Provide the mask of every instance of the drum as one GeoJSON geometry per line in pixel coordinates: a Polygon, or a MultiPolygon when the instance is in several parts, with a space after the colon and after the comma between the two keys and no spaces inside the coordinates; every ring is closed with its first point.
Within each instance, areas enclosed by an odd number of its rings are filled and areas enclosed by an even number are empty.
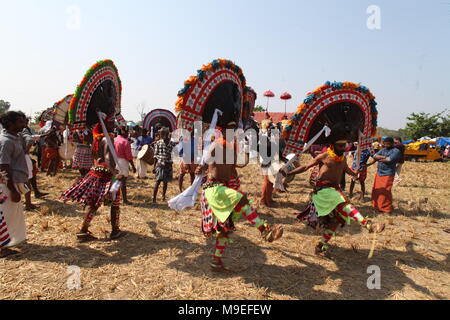
{"type": "Polygon", "coordinates": [[[68,144],[63,144],[58,148],[60,158],[64,161],[71,160],[72,160],[73,157],[75,153],[76,148],[75,144],[69,142],[68,144]]]}
{"type": "Polygon", "coordinates": [[[142,148],[142,149],[138,154],[137,159],[145,162],[150,165],[153,165],[154,163],[154,151],[152,147],[148,145],[147,145],[142,148]]]}
{"type": "MultiPolygon", "coordinates": [[[[269,169],[268,175],[269,181],[274,184],[275,184],[276,178],[281,169],[286,165],[286,162],[282,161],[273,161],[272,164],[269,169]]],[[[289,166],[288,167],[286,171],[290,172],[294,170],[299,167],[300,167],[300,163],[298,160],[294,162],[289,166]]],[[[288,177],[284,179],[283,183],[291,183],[294,179],[295,177],[291,176],[293,177],[288,177]]],[[[295,154],[291,154],[286,157],[289,161],[295,157],[296,157],[295,154]]]]}

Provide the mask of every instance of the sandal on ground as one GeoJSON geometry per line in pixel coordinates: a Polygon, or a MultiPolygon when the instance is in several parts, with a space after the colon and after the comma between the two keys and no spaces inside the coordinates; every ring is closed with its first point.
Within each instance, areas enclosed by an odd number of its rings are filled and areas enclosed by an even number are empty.
{"type": "Polygon", "coordinates": [[[275,241],[280,239],[283,235],[284,234],[284,230],[282,226],[273,225],[269,225],[262,233],[262,238],[267,242],[271,243],[275,241]]]}

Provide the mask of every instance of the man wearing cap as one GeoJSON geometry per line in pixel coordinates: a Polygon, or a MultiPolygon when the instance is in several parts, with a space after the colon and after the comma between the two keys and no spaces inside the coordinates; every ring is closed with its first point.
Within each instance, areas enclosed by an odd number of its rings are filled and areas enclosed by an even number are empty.
{"type": "Polygon", "coordinates": [[[373,156],[373,159],[378,162],[378,168],[374,184],[372,195],[372,206],[378,211],[384,213],[393,213],[393,200],[392,189],[394,184],[397,166],[402,157],[401,151],[394,147],[394,139],[390,137],[386,137],[383,144],[386,147],[373,156]]]}
{"type": "Polygon", "coordinates": [[[354,177],[359,176],[349,168],[346,159],[345,153],[348,142],[347,140],[337,140],[334,144],[330,145],[326,152],[318,156],[308,164],[298,168],[289,173],[283,175],[291,176],[303,173],[316,166],[320,166],[320,171],[317,178],[312,196],[311,202],[306,210],[297,217],[301,221],[306,220],[314,229],[318,225],[323,226],[325,230],[323,237],[316,247],[316,254],[321,254],[326,253],[329,247],[328,242],[336,235],[335,232],[341,224],[343,226],[352,220],[358,223],[365,228],[371,233],[378,233],[383,231],[385,226],[381,224],[374,224],[363,216],[345,197],[340,187],[343,174],[346,173],[354,177]]]}

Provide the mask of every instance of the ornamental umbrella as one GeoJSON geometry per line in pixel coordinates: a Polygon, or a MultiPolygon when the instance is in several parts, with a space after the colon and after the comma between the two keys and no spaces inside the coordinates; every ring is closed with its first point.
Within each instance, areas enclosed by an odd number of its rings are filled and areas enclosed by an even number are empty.
{"type": "Polygon", "coordinates": [[[268,100],[267,101],[267,108],[266,112],[270,111],[269,110],[269,99],[275,97],[275,94],[271,91],[270,90],[264,93],[265,98],[266,96],[268,100]]]}
{"type": "Polygon", "coordinates": [[[290,95],[288,92],[286,92],[282,94],[280,98],[285,101],[285,117],[287,114],[287,101],[292,99],[291,93],[290,95]]]}

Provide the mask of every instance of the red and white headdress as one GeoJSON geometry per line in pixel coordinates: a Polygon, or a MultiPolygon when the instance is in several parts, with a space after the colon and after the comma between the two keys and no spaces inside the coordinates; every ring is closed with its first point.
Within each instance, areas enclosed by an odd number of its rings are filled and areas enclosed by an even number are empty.
{"type": "Polygon", "coordinates": [[[121,99],[122,87],[117,68],[111,60],[102,60],[93,65],[88,71],[80,84],[77,88],[74,96],[71,102],[69,110],[69,124],[71,124],[73,130],[78,130],[94,126],[98,121],[97,110],[109,115],[117,115],[121,113],[121,99]]]}
{"type": "Polygon", "coordinates": [[[219,109],[225,113],[219,120],[219,125],[223,125],[233,121],[238,122],[242,119],[242,114],[246,84],[246,80],[240,67],[236,65],[231,61],[222,59],[218,59],[204,66],[198,71],[197,76],[193,76],[185,82],[185,87],[178,94],[178,99],[176,103],[176,111],[179,113],[178,118],[178,128],[186,129],[192,131],[197,120],[209,124],[216,108],[219,109]]]}
{"type": "Polygon", "coordinates": [[[375,98],[372,94],[369,89],[361,85],[350,82],[327,82],[325,85],[320,87],[308,95],[303,104],[300,105],[297,112],[291,120],[284,131],[284,136],[287,146],[283,154],[298,154],[302,152],[305,144],[309,142],[327,125],[331,130],[330,138],[323,135],[317,140],[316,144],[328,144],[343,139],[353,142],[359,141],[361,146],[361,150],[370,149],[372,144],[371,138],[376,134],[378,113],[375,98]]]}

